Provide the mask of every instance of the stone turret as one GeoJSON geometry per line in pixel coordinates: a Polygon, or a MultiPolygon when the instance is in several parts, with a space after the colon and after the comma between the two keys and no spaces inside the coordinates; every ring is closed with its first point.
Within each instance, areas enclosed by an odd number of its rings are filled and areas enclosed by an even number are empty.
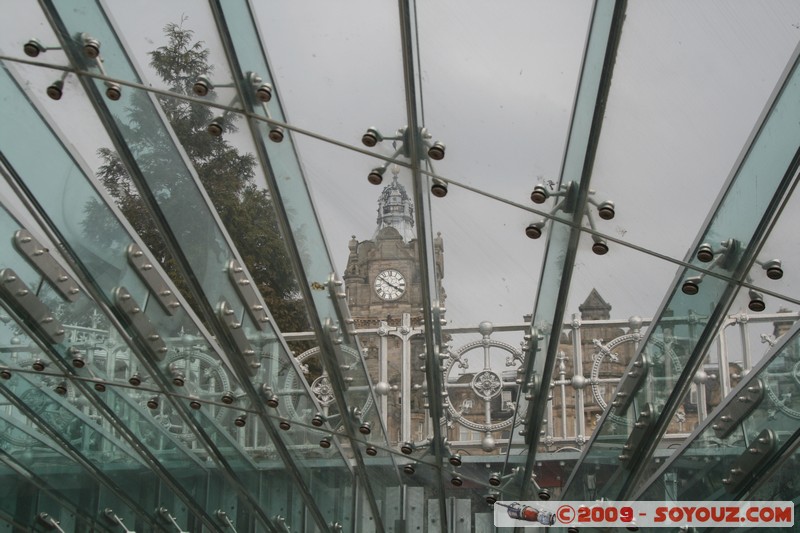
{"type": "Polygon", "coordinates": [[[385,187],[378,201],[377,227],[371,240],[375,240],[384,228],[391,227],[397,230],[404,242],[408,243],[416,238],[416,232],[414,228],[414,208],[413,203],[404,186],[399,183],[397,174],[399,170],[396,166],[392,169],[393,177],[392,183],[385,187]]]}
{"type": "Polygon", "coordinates": [[[594,287],[583,303],[578,306],[579,312],[580,310],[582,320],[605,320],[610,319],[610,311],[612,306],[603,299],[594,287]]]}

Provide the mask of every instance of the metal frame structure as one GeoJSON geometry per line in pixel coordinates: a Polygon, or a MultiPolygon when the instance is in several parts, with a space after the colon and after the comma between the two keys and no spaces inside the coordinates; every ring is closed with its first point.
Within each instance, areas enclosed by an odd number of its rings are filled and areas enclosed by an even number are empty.
{"type": "MultiPolygon", "coordinates": [[[[782,125],[786,106],[790,106],[797,81],[800,52],[797,48],[753,132],[707,220],[687,255],[686,262],[697,264],[706,262],[699,251],[709,240],[730,239],[731,244],[714,257],[717,261],[702,272],[716,271],[727,276],[724,281],[714,277],[711,298],[712,310],[703,329],[688,339],[691,353],[682,364],[680,376],[675,379],[668,399],[655,415],[651,426],[634,445],[630,440],[635,425],[631,422],[623,435],[614,435],[618,454],[623,455],[624,445],[639,450],[619,472],[617,479],[604,487],[604,496],[614,499],[623,499],[633,491],[668,424],[686,393],[705,354],[723,322],[727,311],[742,283],[746,282],[763,243],[795,186],[800,157],[800,146],[790,140],[777,146],[769,141],[777,123],[782,125]],[[728,228],[715,222],[738,209],[737,194],[748,188],[748,183],[759,183],[759,187],[769,187],[768,200],[761,199],[759,206],[749,205],[753,216],[739,219],[736,227],[728,228]],[[760,179],[762,173],[752,167],[763,160],[766,154],[786,165],[770,171],[767,183],[760,179]]],[[[692,302],[685,297],[694,295],[687,288],[688,277],[695,276],[698,268],[685,267],[677,276],[659,311],[661,317],[668,310],[680,312],[692,302]]],[[[580,463],[573,472],[565,493],[569,495],[572,481],[585,475],[592,453],[592,446],[605,431],[604,427],[615,409],[608,409],[580,463]]],[[[639,349],[645,353],[660,327],[658,318],[639,349]]],[[[643,411],[645,387],[633,391],[637,396],[636,412],[643,411]]],[[[632,361],[629,373],[634,370],[632,361]]],[[[616,393],[622,391],[622,383],[616,393]]]]}
{"type": "MultiPolygon", "coordinates": [[[[733,432],[744,443],[745,455],[759,455],[751,451],[750,447],[754,445],[758,431],[754,431],[747,423],[754,409],[763,408],[762,404],[776,406],[773,391],[767,399],[763,394],[753,395],[753,391],[770,387],[768,371],[777,358],[784,356],[784,352],[792,345],[796,345],[800,331],[800,322],[795,322],[791,329],[780,337],[755,367],[750,368],[745,377],[703,422],[692,433],[661,466],[658,470],[639,486],[633,496],[634,500],[654,499],[660,496],[654,493],[664,478],[667,472],[692,451],[700,452],[705,445],[714,450],[710,442],[714,437],[712,433],[721,438],[726,433],[725,439],[733,432]],[[728,423],[732,427],[723,430],[728,423]]],[[[717,499],[729,497],[732,491],[739,498],[751,491],[752,487],[758,480],[769,476],[756,475],[758,465],[764,469],[763,461],[768,461],[770,468],[774,470],[773,457],[787,457],[797,447],[800,424],[798,424],[790,438],[783,442],[779,442],[780,449],[772,452],[762,461],[749,463],[750,470],[740,473],[741,480],[735,482],[730,474],[722,480],[722,486],[728,489],[708,497],[717,499]]]]}
{"type": "MultiPolygon", "coordinates": [[[[416,22],[413,16],[413,0],[398,0],[406,101],[407,131],[411,132],[407,149],[409,151],[413,185],[412,195],[416,206],[415,213],[421,284],[426,290],[422,290],[423,302],[424,335],[426,351],[425,363],[428,389],[434,455],[436,460],[436,465],[442,465],[444,460],[444,439],[440,425],[444,412],[440,400],[444,391],[442,383],[440,355],[442,349],[441,320],[441,309],[438,292],[435,282],[432,244],[428,229],[430,225],[429,210],[424,207],[431,201],[427,193],[426,180],[421,173],[420,162],[422,151],[416,132],[420,131],[421,126],[420,122],[421,112],[417,104],[417,85],[414,68],[414,29],[416,22]]],[[[443,529],[447,527],[447,514],[444,485],[441,475],[436,476],[438,493],[439,514],[443,529]]]]}
{"type": "MultiPolygon", "coordinates": [[[[571,211],[565,210],[564,217],[580,225],[588,204],[590,179],[598,143],[619,40],[625,13],[625,1],[600,1],[595,2],[591,25],[589,30],[581,77],[577,91],[571,126],[559,183],[575,190],[569,193],[575,198],[567,198],[564,202],[573,201],[571,211]],[[593,117],[587,123],[585,114],[593,117]]],[[[550,394],[549,384],[551,380],[572,276],[581,231],[558,224],[554,219],[548,238],[547,248],[531,323],[531,341],[526,353],[526,368],[523,378],[526,391],[532,398],[527,407],[525,423],[528,430],[526,441],[530,446],[523,480],[532,479],[535,457],[545,405],[550,394]],[[555,299],[545,296],[546,287],[557,284],[559,288],[555,299]],[[550,324],[551,331],[542,328],[541,324],[550,324]],[[546,341],[546,346],[541,346],[540,341],[546,341]]],[[[529,498],[533,491],[533,483],[526,483],[524,495],[529,498]]]]}
{"type": "MultiPolygon", "coordinates": [[[[41,239],[41,250],[12,249],[0,267],[0,330],[17,340],[0,348],[0,404],[0,462],[23,487],[42,496],[26,510],[0,509],[0,521],[16,527],[89,527],[109,531],[134,527],[275,531],[304,527],[310,531],[370,531],[393,533],[408,528],[453,531],[489,529],[490,512],[472,513],[474,501],[587,497],[613,499],[678,496],[672,471],[683,459],[706,460],[711,431],[721,442],[741,436],[751,455],[769,455],[780,465],[797,457],[800,427],[777,438],[750,435],[744,422],[720,437],[721,419],[753,413],[739,406],[750,401],[781,410],[781,401],[758,379],[800,331],[796,312],[753,315],[730,308],[740,291],[750,291],[752,311],[764,310],[763,293],[797,304],[800,299],[755,284],[750,270],[775,264],[758,257],[796,187],[800,165],[800,128],[792,99],[800,89],[800,46],[796,49],[700,231],[682,261],[597,232],[590,210],[613,219],[613,202],[597,203],[589,189],[628,4],[625,0],[594,0],[556,193],[538,184],[530,198],[536,205],[558,197],[549,211],[519,205],[435,172],[425,150],[436,148],[444,158],[444,144],[427,142],[416,0],[397,0],[406,125],[397,132],[403,146],[389,158],[295,126],[289,121],[252,0],[210,0],[206,6],[231,78],[218,84],[235,97],[228,104],[216,102],[211,78],[196,97],[148,86],[104,0],[87,1],[79,11],[70,3],[39,0],[60,47],[28,41],[25,54],[62,50],[67,66],[0,55],[10,88],[0,101],[9,111],[15,101],[27,111],[13,114],[52,136],[40,145],[62,160],[126,243],[127,256],[102,264],[62,220],[64,208],[47,196],[46,183],[21,159],[26,138],[0,137],[0,170],[14,195],[1,201],[27,211],[34,223],[26,239],[41,239]],[[386,162],[410,169],[422,305],[420,327],[405,313],[396,327],[383,320],[376,329],[355,329],[293,135],[302,134],[386,162]],[[446,196],[448,186],[474,191],[545,218],[526,235],[537,239],[549,224],[533,312],[524,323],[447,327],[433,232],[434,197],[446,196]],[[224,118],[242,118],[269,193],[312,332],[280,332],[242,257],[161,105],[168,98],[218,109],[224,118]],[[52,69],[62,76],[47,92],[55,100],[69,75],[77,79],[160,232],[200,317],[156,260],[40,103],[28,95],[14,64],[52,69]],[[566,314],[580,240],[590,235],[598,255],[608,251],[607,240],[679,266],[669,291],[654,319],[594,320],[566,314]],[[153,489],[154,512],[138,486],[121,486],[110,473],[131,473],[128,463],[105,468],[86,441],[73,441],[22,396],[32,389],[115,453],[127,456],[153,489]],[[70,460],[63,471],[91,478],[89,509],[58,484],[59,471],[35,468],[18,448],[4,448],[2,428],[18,423],[37,445],[70,460]],[[159,139],[174,182],[164,185],[133,140],[121,105],[135,93],[143,110],[135,119],[147,123],[159,139]],[[103,322],[107,338],[79,355],[80,340],[54,318],[53,307],[77,310],[64,282],[103,322]],[[163,191],[190,199],[209,234],[196,242],[185,238],[180,215],[171,211],[163,191]],[[105,361],[128,363],[119,373],[83,367],[111,352],[112,335],[125,354],[105,361]],[[617,376],[598,372],[626,342],[634,348],[617,376]],[[318,358],[329,401],[303,375],[305,361],[318,358]],[[389,387],[390,337],[405,373],[395,388],[389,387]],[[413,429],[412,392],[425,391],[424,424],[413,429]],[[366,364],[365,343],[375,346],[380,388],[372,381],[366,364]],[[400,443],[390,434],[390,394],[397,397],[400,443]],[[771,351],[759,360],[750,335],[755,324],[771,351]],[[410,372],[417,354],[424,363],[424,383],[412,385],[410,372]],[[288,346],[294,340],[313,341],[318,347],[297,357],[288,346]],[[622,465],[600,486],[585,480],[615,464],[622,465]],[[783,337],[772,337],[762,328],[789,322],[795,323],[783,337]],[[592,437],[587,405],[604,409],[592,437]],[[269,483],[276,471],[299,497],[269,483]],[[213,241],[217,249],[210,260],[196,245],[213,241]],[[162,400],[151,414],[142,404],[150,394],[162,400]],[[613,339],[593,338],[599,328],[620,333],[613,339]],[[180,473],[171,469],[169,459],[185,463],[180,473]],[[520,351],[504,339],[523,338],[520,351]],[[209,387],[193,386],[191,372],[209,387]],[[728,370],[735,356],[740,375],[728,370]],[[478,368],[468,369],[473,349],[478,368]],[[696,409],[686,422],[686,404],[696,409]]],[[[723,454],[722,463],[737,461],[756,473],[732,493],[735,498],[755,497],[780,468],[723,454]]],[[[13,232],[24,225],[0,212],[0,227],[13,232]]],[[[692,480],[701,482],[718,468],[708,460],[692,480]]]]}
{"type": "MultiPolygon", "coordinates": [[[[92,79],[79,76],[89,94],[95,95],[93,101],[98,113],[103,118],[112,139],[116,139],[115,145],[130,174],[137,183],[165,237],[174,256],[183,269],[197,300],[205,311],[207,322],[215,333],[217,339],[225,341],[227,353],[237,353],[239,349],[228,330],[222,326],[216,316],[210,296],[194,275],[189,275],[193,270],[192,258],[183,251],[186,244],[174,236],[169,215],[162,212],[157,199],[151,191],[146,173],[141,170],[136,155],[130,152],[117,120],[107,106],[92,79]]],[[[288,467],[311,515],[319,527],[324,529],[331,526],[319,510],[313,497],[283,441],[284,437],[277,429],[263,406],[260,394],[251,383],[249,377],[251,372],[239,357],[229,357],[228,364],[239,377],[239,383],[247,393],[263,425],[288,467]]],[[[195,181],[198,192],[204,199],[208,215],[239,264],[243,264],[231,242],[214,209],[198,182],[191,165],[187,161],[178,141],[173,137],[172,141],[184,167],[184,172],[195,181]]],[[[57,5],[46,5],[47,10],[54,23],[62,27],[61,34],[68,36],[72,34],[60,20],[57,5]]],[[[159,113],[159,106],[151,99],[156,121],[169,132],[164,116],[159,113]]],[[[106,14],[101,12],[99,16],[109,22],[109,33],[115,33],[106,14]]],[[[71,44],[66,36],[62,46],[69,52],[71,44]]],[[[80,64],[81,58],[77,55],[72,58],[76,64],[80,64]]],[[[136,73],[136,67],[132,63],[127,68],[136,73]]],[[[266,305],[260,300],[261,309],[266,309],[266,305]]],[[[241,303],[229,302],[238,308],[241,303]]],[[[246,314],[242,316],[243,323],[248,319],[246,314]]],[[[247,494],[243,486],[240,493],[247,494]]],[[[234,480],[235,475],[228,469],[234,480]]]]}

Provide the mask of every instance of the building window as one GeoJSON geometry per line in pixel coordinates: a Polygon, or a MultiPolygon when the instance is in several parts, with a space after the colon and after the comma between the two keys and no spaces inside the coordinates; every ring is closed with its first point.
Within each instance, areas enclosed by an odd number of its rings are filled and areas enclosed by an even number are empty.
{"type": "Polygon", "coordinates": [[[459,441],[480,441],[482,438],[482,433],[477,431],[473,431],[463,426],[459,426],[459,441]]]}

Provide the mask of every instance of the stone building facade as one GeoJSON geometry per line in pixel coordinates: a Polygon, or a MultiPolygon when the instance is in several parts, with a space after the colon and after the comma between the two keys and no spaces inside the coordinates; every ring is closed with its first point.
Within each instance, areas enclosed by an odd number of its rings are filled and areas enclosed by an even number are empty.
{"type": "MultiPolygon", "coordinates": [[[[424,323],[419,254],[416,236],[413,201],[395,174],[391,183],[384,188],[378,200],[376,227],[371,239],[360,241],[354,235],[349,243],[349,257],[343,277],[345,282],[347,302],[357,330],[379,330],[381,326],[419,332],[424,323]]],[[[415,355],[424,352],[422,335],[416,334],[409,339],[411,356],[404,366],[402,358],[402,340],[395,336],[386,336],[388,358],[386,375],[382,377],[378,352],[379,338],[375,335],[362,335],[361,340],[366,350],[367,367],[373,383],[381,390],[388,388],[389,392],[382,395],[386,397],[387,429],[390,441],[395,443],[401,440],[401,408],[403,400],[401,389],[403,374],[407,374],[410,383],[419,384],[424,382],[425,376],[415,355]]],[[[414,440],[427,433],[427,415],[423,393],[418,387],[410,392],[411,411],[411,439],[414,440]]],[[[435,277],[443,299],[442,279],[444,275],[443,240],[439,234],[434,241],[435,277]]]]}
{"type": "MultiPolygon", "coordinates": [[[[395,175],[379,196],[375,231],[369,239],[359,240],[354,235],[349,244],[349,255],[344,275],[347,302],[365,350],[367,367],[385,412],[389,441],[394,444],[404,440],[421,441],[431,432],[424,387],[426,379],[419,354],[424,353],[422,301],[423,292],[412,199],[395,175]],[[402,420],[404,395],[410,404],[410,423],[402,420]],[[382,348],[388,356],[384,362],[379,355],[382,348]]],[[[562,333],[552,378],[547,420],[540,441],[540,451],[553,451],[565,446],[583,446],[589,439],[638,347],[644,327],[638,316],[622,322],[610,319],[612,307],[597,290],[592,289],[562,333]]],[[[448,386],[452,391],[449,400],[467,422],[481,423],[488,408],[493,421],[511,418],[518,393],[513,369],[494,374],[502,383],[502,393],[492,398],[489,407],[475,397],[474,378],[481,373],[478,368],[462,372],[448,386]]],[[[678,435],[690,432],[697,425],[699,401],[705,402],[707,413],[720,401],[714,378],[697,383],[670,425],[668,433],[678,435]]],[[[464,444],[466,434],[473,443],[473,453],[498,454],[496,447],[484,446],[483,437],[504,441],[510,437],[511,427],[490,433],[466,429],[456,423],[449,425],[448,440],[464,444]]],[[[444,300],[444,240],[439,234],[434,240],[435,281],[444,300]]],[[[734,385],[742,369],[733,364],[729,372],[734,385]]],[[[673,348],[681,349],[679,341],[673,348]]]]}

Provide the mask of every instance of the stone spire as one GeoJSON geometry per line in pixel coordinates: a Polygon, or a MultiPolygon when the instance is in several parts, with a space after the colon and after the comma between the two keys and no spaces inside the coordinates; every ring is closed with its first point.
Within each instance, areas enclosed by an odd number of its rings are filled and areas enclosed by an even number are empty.
{"type": "Polygon", "coordinates": [[[610,318],[611,305],[604,300],[597,291],[597,290],[593,288],[583,304],[579,304],[579,312],[580,310],[582,320],[604,320],[610,318]]]}
{"type": "Polygon", "coordinates": [[[406,244],[417,237],[414,228],[414,209],[412,201],[404,186],[398,182],[399,166],[393,165],[392,170],[393,178],[391,183],[384,188],[378,201],[377,228],[371,240],[375,240],[382,229],[389,227],[396,229],[406,244]]]}

